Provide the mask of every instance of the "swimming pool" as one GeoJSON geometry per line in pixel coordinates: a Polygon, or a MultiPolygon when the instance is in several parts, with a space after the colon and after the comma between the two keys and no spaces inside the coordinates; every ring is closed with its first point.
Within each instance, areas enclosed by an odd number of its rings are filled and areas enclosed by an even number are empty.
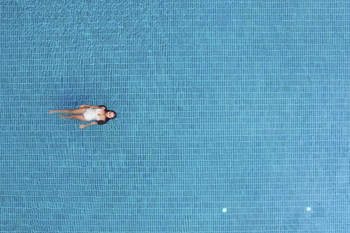
{"type": "Polygon", "coordinates": [[[0,155],[0,232],[270,232],[349,232],[349,121],[349,3],[342,1],[234,1],[121,1],[103,0],[93,3],[77,0],[56,1],[9,0],[0,2],[0,82],[1,130],[0,155]],[[47,114],[50,109],[75,108],[81,104],[105,105],[119,114],[117,119],[103,126],[93,126],[83,130],[78,129],[80,123],[47,114]]]}

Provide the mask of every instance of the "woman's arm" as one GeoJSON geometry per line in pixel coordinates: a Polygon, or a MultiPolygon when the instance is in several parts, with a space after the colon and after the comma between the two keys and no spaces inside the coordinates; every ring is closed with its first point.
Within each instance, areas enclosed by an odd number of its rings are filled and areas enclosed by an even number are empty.
{"type": "Polygon", "coordinates": [[[80,109],[81,108],[85,107],[95,109],[100,108],[98,106],[88,105],[80,105],[80,109]]]}
{"type": "Polygon", "coordinates": [[[82,129],[83,129],[88,126],[95,125],[98,123],[95,121],[93,122],[92,122],[88,124],[84,125],[80,125],[79,128],[82,129]]]}

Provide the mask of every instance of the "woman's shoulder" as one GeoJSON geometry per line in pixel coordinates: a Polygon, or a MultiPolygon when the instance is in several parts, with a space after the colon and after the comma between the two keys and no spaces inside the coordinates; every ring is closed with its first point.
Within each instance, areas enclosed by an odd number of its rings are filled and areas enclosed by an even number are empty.
{"type": "Polygon", "coordinates": [[[108,108],[104,105],[101,105],[97,106],[98,108],[106,110],[108,108]]]}

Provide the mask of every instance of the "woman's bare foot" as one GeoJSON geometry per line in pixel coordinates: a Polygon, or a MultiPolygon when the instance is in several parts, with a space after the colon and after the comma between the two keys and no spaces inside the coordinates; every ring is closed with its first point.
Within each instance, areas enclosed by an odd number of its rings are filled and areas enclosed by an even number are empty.
{"type": "Polygon", "coordinates": [[[51,110],[50,109],[49,114],[55,113],[59,112],[55,110],[51,110]]]}

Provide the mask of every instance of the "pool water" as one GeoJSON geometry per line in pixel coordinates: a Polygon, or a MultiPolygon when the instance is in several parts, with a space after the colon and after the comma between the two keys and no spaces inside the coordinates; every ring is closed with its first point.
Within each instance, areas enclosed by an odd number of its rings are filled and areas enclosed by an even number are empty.
{"type": "Polygon", "coordinates": [[[305,1],[218,0],[122,1],[104,0],[96,1],[68,0],[62,1],[6,0],[0,2],[0,201],[0,232],[211,232],[269,232],[350,232],[349,184],[350,170],[349,152],[350,56],[350,2],[333,0],[305,1]],[[118,117],[105,125],[79,129],[80,122],[48,114],[51,109],[73,109],[82,104],[104,105],[118,113],[118,117]]]}

